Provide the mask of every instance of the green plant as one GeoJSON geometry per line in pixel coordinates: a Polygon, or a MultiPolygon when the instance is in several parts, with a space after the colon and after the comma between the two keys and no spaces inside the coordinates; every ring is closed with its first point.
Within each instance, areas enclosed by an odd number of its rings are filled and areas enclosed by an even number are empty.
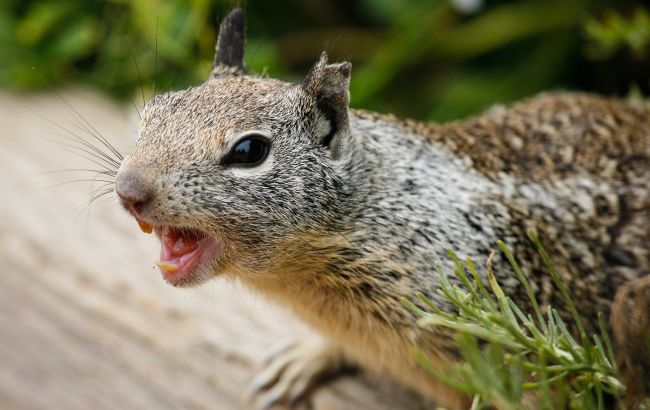
{"type": "MultiPolygon", "coordinates": [[[[640,0],[507,0],[483,1],[481,9],[471,12],[459,10],[451,0],[312,0],[308,1],[245,2],[248,24],[246,63],[253,73],[264,73],[274,77],[299,81],[323,48],[328,50],[332,60],[351,60],[354,66],[351,87],[352,106],[427,120],[444,121],[475,114],[496,103],[507,103],[547,89],[579,89],[610,94],[624,94],[636,84],[643,93],[648,93],[649,56],[643,51],[647,41],[648,11],[640,0]],[[622,56],[616,51],[629,46],[635,52],[622,56]],[[626,15],[625,10],[639,9],[634,15],[626,15]]],[[[71,84],[90,84],[122,99],[133,98],[137,107],[154,92],[183,88],[205,80],[212,61],[217,25],[229,8],[242,2],[224,0],[3,0],[0,6],[0,87],[16,90],[34,90],[71,84]]]]}
{"type": "Polygon", "coordinates": [[[498,245],[527,291],[533,310],[532,314],[525,314],[500,287],[492,271],[493,253],[488,261],[487,272],[488,286],[484,284],[471,261],[462,262],[450,249],[449,253],[455,264],[454,274],[461,280],[462,287],[451,283],[441,271],[439,293],[456,308],[456,312],[443,311],[422,294],[417,296],[428,310],[423,310],[410,301],[403,300],[407,307],[418,316],[421,326],[442,326],[458,332],[458,347],[463,360],[453,365],[451,372],[443,373],[431,365],[422,353],[416,353],[419,362],[435,376],[452,387],[475,397],[474,409],[489,404],[501,409],[544,408],[603,409],[607,396],[621,398],[626,390],[617,372],[615,359],[603,318],[599,316],[600,334],[587,335],[569,293],[535,232],[531,230],[528,235],[540,254],[557,290],[561,293],[577,329],[577,339],[553,306],[541,310],[526,276],[510,251],[502,241],[498,245]]]}
{"type": "Polygon", "coordinates": [[[608,10],[600,20],[593,17],[587,19],[584,24],[585,33],[589,41],[587,45],[587,52],[592,58],[603,59],[610,58],[616,53],[624,49],[630,50],[633,54],[639,58],[644,57],[650,48],[650,11],[639,8],[628,16],[625,16],[613,10],[608,10]]]}
{"type": "Polygon", "coordinates": [[[130,97],[135,94],[143,99],[154,92],[154,88],[179,88],[198,82],[204,78],[209,69],[216,37],[215,28],[218,11],[228,8],[228,1],[196,0],[110,0],[106,1],[60,0],[24,1],[9,0],[0,4],[0,59],[5,62],[0,70],[0,85],[16,89],[32,89],[65,84],[72,81],[91,83],[122,97],[130,97]]]}

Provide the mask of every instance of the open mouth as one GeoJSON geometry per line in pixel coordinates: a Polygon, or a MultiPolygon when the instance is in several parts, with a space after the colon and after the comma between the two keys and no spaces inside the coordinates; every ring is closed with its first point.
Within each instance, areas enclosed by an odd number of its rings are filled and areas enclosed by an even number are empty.
{"type": "Polygon", "coordinates": [[[153,225],[140,219],[136,219],[143,232],[148,233],[154,231],[161,243],[160,260],[155,263],[159,268],[165,280],[174,286],[187,286],[197,284],[208,278],[210,274],[208,267],[210,263],[220,258],[223,253],[223,244],[196,229],[175,227],[162,225],[153,225]]]}

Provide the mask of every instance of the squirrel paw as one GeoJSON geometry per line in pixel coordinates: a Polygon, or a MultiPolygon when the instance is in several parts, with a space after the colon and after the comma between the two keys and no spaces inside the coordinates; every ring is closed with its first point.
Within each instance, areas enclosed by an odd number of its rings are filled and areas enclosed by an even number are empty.
{"type": "Polygon", "coordinates": [[[639,407],[650,390],[650,274],[631,281],[623,286],[618,290],[611,309],[610,320],[612,327],[617,354],[618,365],[627,387],[625,403],[628,408],[635,408],[639,407]]]}
{"type": "Polygon", "coordinates": [[[309,338],[298,342],[286,343],[272,350],[268,357],[263,364],[264,368],[254,379],[249,389],[249,395],[257,397],[258,408],[266,410],[276,405],[281,404],[292,407],[322,380],[337,373],[343,369],[344,363],[342,352],[331,344],[319,338],[309,338]]]}

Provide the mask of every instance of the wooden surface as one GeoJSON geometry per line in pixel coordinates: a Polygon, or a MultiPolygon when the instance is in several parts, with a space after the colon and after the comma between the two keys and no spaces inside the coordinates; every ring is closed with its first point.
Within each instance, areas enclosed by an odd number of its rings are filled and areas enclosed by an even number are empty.
{"type": "MultiPolygon", "coordinates": [[[[50,140],[64,142],[64,133],[58,126],[80,133],[81,122],[57,94],[30,96],[0,95],[0,264],[2,268],[0,290],[0,409],[246,409],[255,407],[243,392],[267,352],[274,344],[303,336],[309,331],[293,321],[291,315],[235,284],[215,280],[197,289],[175,289],[165,284],[152,264],[160,248],[155,237],[142,235],[134,221],[118,207],[114,199],[83,209],[92,191],[92,183],[73,183],[47,188],[83,176],[50,171],[90,166],[87,160],[74,156],[50,140]]],[[[424,406],[407,393],[383,381],[370,381],[362,376],[346,376],[316,390],[304,407],[319,409],[416,409],[424,406]]],[[[94,94],[81,91],[63,92],[63,97],[119,149],[126,152],[135,133],[137,116],[94,94]]]]}

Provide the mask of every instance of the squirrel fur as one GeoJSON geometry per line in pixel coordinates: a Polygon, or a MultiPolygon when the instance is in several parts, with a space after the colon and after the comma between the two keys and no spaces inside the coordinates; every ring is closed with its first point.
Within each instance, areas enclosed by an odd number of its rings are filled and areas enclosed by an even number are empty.
{"type": "MultiPolygon", "coordinates": [[[[452,248],[461,256],[483,264],[498,239],[503,240],[523,263],[541,303],[554,305],[569,317],[536,251],[526,237],[526,229],[535,227],[558,267],[590,332],[597,328],[597,312],[610,313],[618,288],[632,286],[650,273],[650,106],[647,102],[609,98],[582,93],[548,92],[507,107],[496,106],[477,118],[444,124],[429,124],[348,108],[350,63],[328,64],[325,52],[300,85],[249,74],[243,64],[244,33],[243,13],[237,8],[222,23],[215,64],[208,80],[200,86],[156,96],[145,106],[136,143],[122,164],[116,179],[116,192],[123,197],[146,188],[147,203],[136,211],[136,217],[154,225],[167,225],[195,230],[218,242],[223,249],[219,257],[201,265],[195,275],[174,285],[192,285],[217,276],[235,279],[291,310],[325,337],[305,350],[304,359],[321,359],[300,388],[281,378],[302,359],[296,354],[256,382],[258,388],[273,392],[266,404],[296,399],[321,373],[332,372],[349,362],[383,373],[450,408],[463,408],[469,400],[426,373],[411,355],[415,346],[425,352],[435,366],[444,369],[458,358],[453,334],[442,328],[421,328],[400,301],[421,292],[445,310],[450,308],[438,293],[438,261],[451,282],[455,281],[446,249],[452,248]],[[228,167],[219,162],[242,133],[252,130],[268,135],[271,143],[267,159],[256,167],[228,167]]],[[[495,275],[508,295],[528,310],[526,293],[504,259],[496,258],[495,275]]],[[[646,298],[636,304],[647,307],[648,292],[626,290],[625,304],[634,294],[646,298]]],[[[626,326],[615,324],[617,345],[627,337],[626,326]]],[[[639,320],[647,325],[650,312],[642,309],[639,320]]],[[[636,351],[628,346],[620,351],[636,351]]]]}

